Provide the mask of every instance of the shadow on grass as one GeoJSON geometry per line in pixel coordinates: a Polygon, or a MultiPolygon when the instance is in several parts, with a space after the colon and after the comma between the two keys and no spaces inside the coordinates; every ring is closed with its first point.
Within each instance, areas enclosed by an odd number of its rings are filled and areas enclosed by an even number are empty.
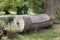
{"type": "Polygon", "coordinates": [[[51,25],[47,27],[42,29],[38,29],[38,31],[34,32],[30,31],[30,30],[23,32],[20,33],[19,31],[18,34],[24,35],[29,34],[27,35],[32,34],[38,33],[46,31],[44,30],[49,31],[52,27],[52,25],[51,25]]]}

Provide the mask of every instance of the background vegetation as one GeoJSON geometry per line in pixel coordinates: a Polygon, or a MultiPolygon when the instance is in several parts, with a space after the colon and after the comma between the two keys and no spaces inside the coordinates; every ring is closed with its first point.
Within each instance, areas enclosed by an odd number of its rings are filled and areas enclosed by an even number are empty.
{"type": "Polygon", "coordinates": [[[60,9],[57,9],[56,11],[56,15],[55,13],[57,19],[59,19],[60,21],[60,9]]]}
{"type": "Polygon", "coordinates": [[[32,9],[34,13],[44,13],[45,10],[44,5],[44,4],[46,0],[0,0],[0,8],[10,10],[14,10],[12,11],[16,10],[16,6],[20,6],[20,7],[24,5],[25,4],[27,4],[29,7],[30,8],[32,9]]]}

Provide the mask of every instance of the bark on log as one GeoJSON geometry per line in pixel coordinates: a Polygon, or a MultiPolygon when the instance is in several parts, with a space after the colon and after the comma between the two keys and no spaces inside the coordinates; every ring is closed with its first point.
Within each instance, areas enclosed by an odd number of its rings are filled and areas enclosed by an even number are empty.
{"type": "Polygon", "coordinates": [[[19,32],[27,31],[28,30],[32,30],[33,31],[34,30],[35,31],[41,28],[43,28],[50,27],[48,26],[53,24],[53,22],[47,14],[41,14],[39,15],[34,15],[22,16],[18,17],[20,16],[16,16],[14,19],[14,23],[15,25],[19,24],[19,32]]]}
{"type": "MultiPolygon", "coordinates": [[[[33,15],[13,15],[14,19],[13,22],[16,27],[17,23],[18,25],[19,30],[18,28],[19,32],[21,32],[29,30],[35,31],[41,28],[45,28],[50,27],[48,26],[53,24],[53,22],[50,17],[51,16],[49,16],[46,14],[35,14],[33,15]]],[[[7,15],[3,16],[0,16],[0,19],[4,20],[2,19],[6,20],[7,17],[11,17],[11,15],[7,15]]]]}

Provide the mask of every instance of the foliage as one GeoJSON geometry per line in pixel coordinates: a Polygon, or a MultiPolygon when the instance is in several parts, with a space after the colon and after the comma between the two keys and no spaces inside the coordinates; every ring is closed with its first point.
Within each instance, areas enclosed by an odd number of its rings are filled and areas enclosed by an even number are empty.
{"type": "Polygon", "coordinates": [[[35,13],[43,13],[45,10],[44,6],[45,0],[28,0],[28,3],[35,13]]]}
{"type": "Polygon", "coordinates": [[[3,29],[10,30],[18,30],[18,26],[16,24],[16,27],[13,23],[12,21],[11,24],[9,22],[7,26],[6,24],[6,27],[3,29]]]}
{"type": "Polygon", "coordinates": [[[11,9],[14,10],[16,6],[23,6],[21,5],[25,2],[22,0],[3,0],[1,1],[0,2],[0,8],[3,8],[9,10],[7,9],[11,9]]]}
{"type": "Polygon", "coordinates": [[[44,11],[44,6],[45,0],[1,0],[0,3],[0,8],[6,9],[9,10],[16,10],[16,6],[20,6],[20,7],[24,5],[26,2],[29,6],[29,7],[33,9],[33,12],[38,13],[43,13],[44,11]]]}
{"type": "Polygon", "coordinates": [[[3,19],[2,21],[0,18],[0,28],[4,28],[5,24],[6,25],[3,19]]]}
{"type": "Polygon", "coordinates": [[[60,9],[57,9],[56,13],[56,17],[60,20],[60,9]]]}

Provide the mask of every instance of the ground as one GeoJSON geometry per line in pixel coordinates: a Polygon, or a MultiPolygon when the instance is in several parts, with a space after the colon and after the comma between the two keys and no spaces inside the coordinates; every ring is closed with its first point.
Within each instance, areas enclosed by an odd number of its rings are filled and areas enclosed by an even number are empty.
{"type": "MultiPolygon", "coordinates": [[[[40,31],[33,33],[21,34],[17,34],[16,37],[15,37],[11,40],[60,40],[60,24],[53,24],[53,26],[49,29],[41,29],[40,31]]],[[[8,39],[6,35],[5,37],[2,37],[2,40],[10,40],[12,39],[8,39]]]]}

